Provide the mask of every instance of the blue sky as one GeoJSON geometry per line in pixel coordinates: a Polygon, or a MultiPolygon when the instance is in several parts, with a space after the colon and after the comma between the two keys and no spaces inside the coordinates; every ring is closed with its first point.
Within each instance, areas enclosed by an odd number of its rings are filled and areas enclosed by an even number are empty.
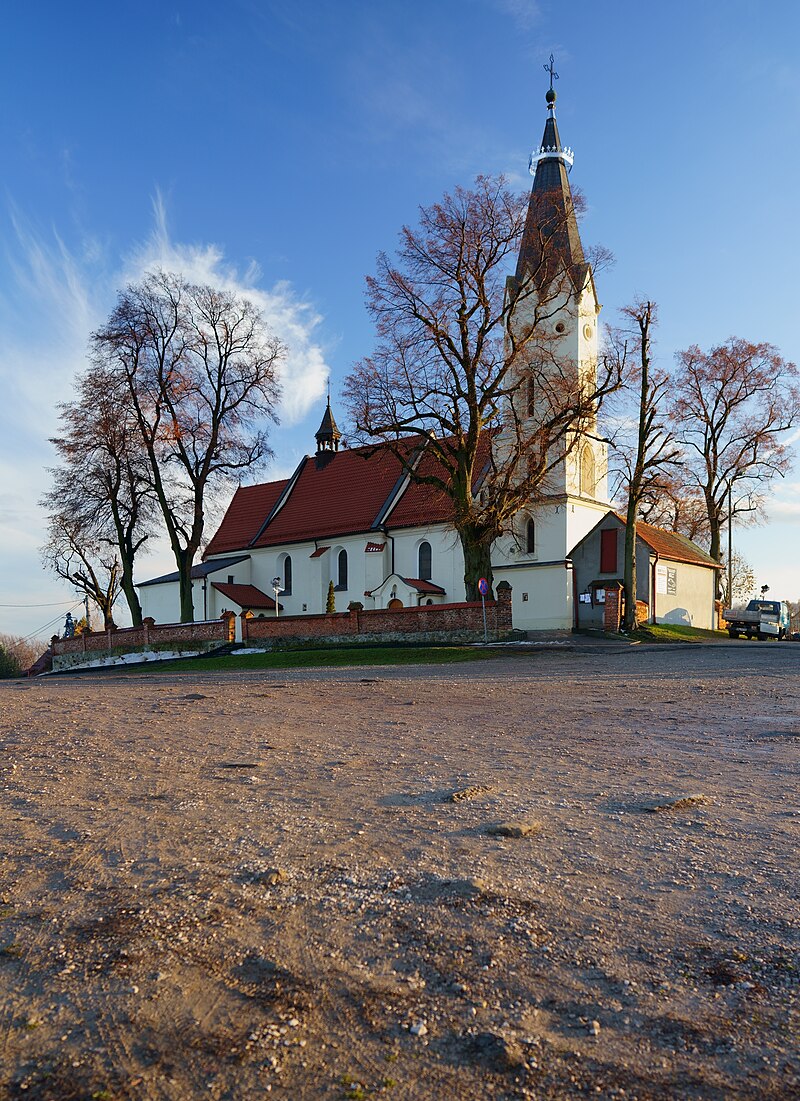
{"type": "MultiPolygon", "coordinates": [[[[371,330],[363,306],[364,278],[418,208],[480,172],[500,173],[527,189],[527,157],[544,129],[546,78],[541,65],[555,53],[560,134],[577,153],[572,178],[590,202],[581,235],[614,251],[617,265],[597,280],[606,322],[638,293],[660,303],[658,353],[664,363],[693,341],[707,347],[732,335],[775,343],[787,359],[799,360],[797,183],[800,154],[800,6],[789,0],[639,3],[542,0],[401,0],[286,3],[252,0],[66,4],[37,0],[6,13],[0,51],[2,169],[0,207],[0,632],[49,634],[72,591],[43,573],[37,555],[44,529],[36,501],[46,486],[56,402],[69,397],[71,379],[82,363],[88,335],[109,311],[117,289],[156,263],[255,293],[290,349],[281,426],[274,434],[275,462],[263,477],[284,477],[313,445],[329,374],[333,397],[352,363],[370,350],[371,330]]],[[[775,489],[768,525],[734,539],[773,594],[797,599],[800,468],[775,489]]],[[[160,551],[141,563],[140,577],[171,567],[160,551]]]]}

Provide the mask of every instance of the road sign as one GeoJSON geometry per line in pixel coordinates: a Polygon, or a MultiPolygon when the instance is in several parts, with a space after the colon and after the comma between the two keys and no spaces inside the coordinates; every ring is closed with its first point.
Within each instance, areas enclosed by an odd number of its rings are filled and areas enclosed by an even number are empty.
{"type": "Polygon", "coordinates": [[[487,579],[482,577],[478,582],[478,589],[479,593],[483,596],[487,595],[489,591],[489,584],[487,579]]]}

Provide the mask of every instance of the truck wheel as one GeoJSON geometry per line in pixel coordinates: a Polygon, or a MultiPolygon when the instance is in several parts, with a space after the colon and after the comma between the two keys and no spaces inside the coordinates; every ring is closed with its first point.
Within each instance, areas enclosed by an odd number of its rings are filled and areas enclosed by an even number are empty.
{"type": "Polygon", "coordinates": [[[730,638],[734,639],[738,639],[739,635],[738,631],[730,627],[728,631],[730,638]]]}
{"type": "Polygon", "coordinates": [[[757,637],[758,641],[764,641],[766,637],[762,632],[758,632],[757,637]]]}

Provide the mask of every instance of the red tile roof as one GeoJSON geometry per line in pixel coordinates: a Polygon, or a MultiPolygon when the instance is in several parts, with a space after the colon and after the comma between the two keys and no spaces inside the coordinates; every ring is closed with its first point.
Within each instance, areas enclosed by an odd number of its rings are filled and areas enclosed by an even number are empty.
{"type": "Polygon", "coordinates": [[[287,484],[286,480],[282,480],[238,488],[217,531],[206,548],[204,557],[236,550],[246,549],[258,532],[261,525],[287,484]]]}
{"type": "Polygon", "coordinates": [[[406,583],[420,593],[431,593],[444,595],[446,590],[440,586],[426,580],[407,578],[402,578],[406,583]]]}
{"type": "Polygon", "coordinates": [[[275,600],[253,585],[245,584],[212,582],[212,587],[218,591],[227,599],[238,605],[243,609],[275,609],[275,600]]]}
{"type": "MultiPolygon", "coordinates": [[[[418,482],[411,482],[398,503],[391,511],[387,520],[388,526],[394,528],[451,522],[453,515],[452,501],[445,492],[431,485],[418,482]]],[[[478,481],[489,458],[492,434],[485,432],[482,439],[475,468],[475,481],[478,481]]],[[[442,476],[442,468],[433,455],[427,453],[422,459],[416,472],[420,476],[442,476]]]]}
{"type": "Polygon", "coordinates": [[[323,538],[329,540],[342,535],[369,532],[402,474],[402,465],[387,447],[362,447],[339,452],[323,465],[318,465],[313,457],[305,460],[284,503],[262,533],[253,543],[253,547],[264,547],[323,538]]]}
{"type": "Polygon", "coordinates": [[[678,533],[669,531],[640,522],[636,526],[637,535],[661,557],[676,561],[722,568],[716,561],[687,537],[678,533]]]}
{"type": "MultiPolygon", "coordinates": [[[[219,528],[206,549],[205,556],[258,547],[276,546],[325,539],[329,543],[337,537],[374,531],[383,523],[392,528],[449,522],[453,516],[452,503],[445,493],[429,485],[410,482],[401,462],[386,445],[374,445],[325,454],[326,462],[318,464],[311,456],[303,460],[291,479],[238,489],[219,528]]],[[[424,455],[419,468],[420,473],[441,471],[432,455],[424,455]]],[[[406,441],[409,457],[421,442],[416,438],[406,441]]],[[[486,459],[491,442],[487,432],[484,447],[486,459]]],[[[479,461],[476,471],[477,479],[485,462],[479,461]]],[[[328,547],[319,547],[313,556],[321,555],[328,547]]]]}

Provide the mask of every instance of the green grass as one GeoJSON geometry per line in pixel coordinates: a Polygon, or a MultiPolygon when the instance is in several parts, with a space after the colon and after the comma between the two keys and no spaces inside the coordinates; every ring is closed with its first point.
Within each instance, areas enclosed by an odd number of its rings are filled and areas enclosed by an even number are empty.
{"type": "Polygon", "coordinates": [[[191,672],[280,670],[297,668],[350,667],[384,665],[447,664],[473,661],[496,657],[498,653],[467,646],[418,647],[393,645],[382,647],[340,647],[327,649],[286,651],[274,651],[261,654],[250,654],[239,657],[233,656],[202,657],[161,662],[146,662],[134,665],[115,667],[113,672],[133,675],[145,673],[149,676],[155,673],[191,672]]]}
{"type": "Polygon", "coordinates": [[[645,642],[667,643],[684,642],[701,642],[711,640],[719,641],[728,639],[727,631],[711,630],[696,628],[680,624],[649,624],[640,628],[629,637],[645,642]]]}

